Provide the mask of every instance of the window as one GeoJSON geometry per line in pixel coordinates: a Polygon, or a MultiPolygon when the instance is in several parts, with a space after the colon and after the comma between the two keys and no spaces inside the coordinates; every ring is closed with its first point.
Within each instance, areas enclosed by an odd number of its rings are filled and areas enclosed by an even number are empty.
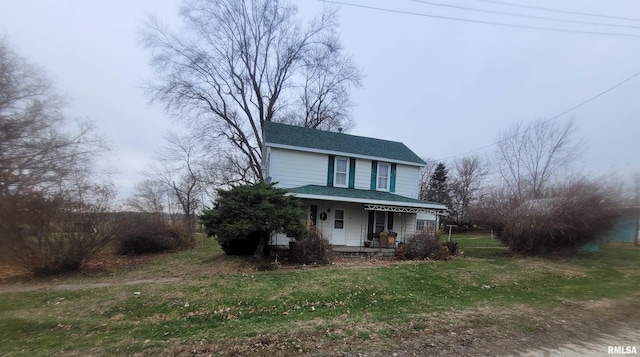
{"type": "Polygon", "coordinates": [[[337,229],[344,229],[344,210],[340,210],[336,209],[334,213],[334,228],[337,229]]]}
{"type": "Polygon", "coordinates": [[[378,163],[377,174],[377,189],[380,190],[388,191],[389,189],[390,169],[390,165],[387,163],[378,163]]]}
{"type": "Polygon", "coordinates": [[[379,237],[380,232],[384,231],[386,228],[386,219],[387,215],[386,212],[380,211],[376,211],[375,214],[374,235],[375,237],[379,237]]]}
{"type": "Polygon", "coordinates": [[[334,186],[343,187],[347,187],[348,180],[349,160],[346,158],[335,158],[334,182],[334,186]]]}
{"type": "Polygon", "coordinates": [[[426,230],[432,232],[434,231],[435,227],[435,221],[431,220],[425,220],[420,219],[416,220],[416,231],[426,230]]]}

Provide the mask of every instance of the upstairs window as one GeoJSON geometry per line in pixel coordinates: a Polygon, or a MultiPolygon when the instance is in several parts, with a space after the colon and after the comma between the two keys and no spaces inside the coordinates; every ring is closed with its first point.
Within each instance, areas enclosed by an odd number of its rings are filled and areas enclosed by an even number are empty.
{"type": "Polygon", "coordinates": [[[378,163],[377,172],[377,190],[387,191],[389,190],[390,174],[391,168],[390,164],[386,163],[378,163]]]}
{"type": "Polygon", "coordinates": [[[334,180],[334,186],[339,187],[347,187],[348,183],[349,159],[336,157],[335,159],[334,180]]]}

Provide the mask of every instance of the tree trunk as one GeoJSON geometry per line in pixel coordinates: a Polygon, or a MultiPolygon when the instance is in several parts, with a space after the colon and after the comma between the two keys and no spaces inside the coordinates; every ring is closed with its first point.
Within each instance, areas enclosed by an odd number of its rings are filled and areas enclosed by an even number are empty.
{"type": "Polygon", "coordinates": [[[260,259],[263,257],[265,245],[266,245],[267,239],[266,240],[267,235],[263,233],[261,236],[255,251],[254,254],[254,258],[256,259],[260,259]]]}

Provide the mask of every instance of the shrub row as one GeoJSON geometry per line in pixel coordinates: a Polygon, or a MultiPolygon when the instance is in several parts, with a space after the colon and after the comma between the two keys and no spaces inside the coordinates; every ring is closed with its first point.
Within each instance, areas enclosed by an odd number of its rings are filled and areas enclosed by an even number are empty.
{"type": "Polygon", "coordinates": [[[456,255],[458,251],[458,243],[454,241],[450,241],[442,243],[441,244],[439,236],[436,232],[420,231],[412,236],[404,243],[399,246],[397,252],[397,257],[400,259],[421,259],[444,260],[450,259],[451,255],[456,255]]]}

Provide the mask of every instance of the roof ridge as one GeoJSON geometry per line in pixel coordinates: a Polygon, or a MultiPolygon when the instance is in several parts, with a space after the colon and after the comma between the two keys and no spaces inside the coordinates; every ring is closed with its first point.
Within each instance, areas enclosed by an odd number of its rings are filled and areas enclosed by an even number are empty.
{"type": "Polygon", "coordinates": [[[374,137],[370,137],[361,135],[357,135],[341,132],[337,132],[329,130],[325,130],[321,129],[308,127],[293,125],[291,124],[269,121],[264,123],[268,123],[272,124],[285,126],[295,128],[296,130],[300,129],[301,130],[309,130],[338,135],[350,136],[350,137],[366,139],[373,140],[377,140],[392,143],[401,144],[405,146],[404,142],[385,139],[374,137]]]}

